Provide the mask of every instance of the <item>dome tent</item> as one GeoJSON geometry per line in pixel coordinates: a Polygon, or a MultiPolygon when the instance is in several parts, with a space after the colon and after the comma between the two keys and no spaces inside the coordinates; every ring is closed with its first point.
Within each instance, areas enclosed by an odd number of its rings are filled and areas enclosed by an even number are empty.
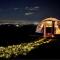
{"type": "Polygon", "coordinates": [[[60,20],[59,20],[55,18],[49,17],[51,18],[47,18],[39,22],[36,29],[36,32],[41,33],[43,33],[43,36],[46,37],[54,37],[55,34],[60,34],[60,20]]]}

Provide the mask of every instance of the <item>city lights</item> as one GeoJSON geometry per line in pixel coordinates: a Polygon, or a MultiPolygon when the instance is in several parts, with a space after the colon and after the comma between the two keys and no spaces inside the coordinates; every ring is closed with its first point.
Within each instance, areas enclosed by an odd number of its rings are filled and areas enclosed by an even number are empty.
{"type": "Polygon", "coordinates": [[[19,27],[18,23],[16,26],[17,27],[19,27]]]}

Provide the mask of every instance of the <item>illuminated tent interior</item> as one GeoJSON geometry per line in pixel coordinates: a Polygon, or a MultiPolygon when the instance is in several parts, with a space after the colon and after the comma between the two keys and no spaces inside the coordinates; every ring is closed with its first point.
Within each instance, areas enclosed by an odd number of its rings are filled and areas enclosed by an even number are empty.
{"type": "Polygon", "coordinates": [[[60,35],[60,20],[59,20],[55,18],[49,17],[51,18],[47,18],[39,22],[37,26],[36,31],[38,33],[43,33],[43,36],[46,37],[54,37],[56,35],[60,35]]]}

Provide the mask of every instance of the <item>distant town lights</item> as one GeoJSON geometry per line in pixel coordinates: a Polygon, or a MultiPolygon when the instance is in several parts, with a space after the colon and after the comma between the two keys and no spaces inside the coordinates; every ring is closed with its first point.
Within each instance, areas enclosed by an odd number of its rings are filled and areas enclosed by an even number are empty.
{"type": "Polygon", "coordinates": [[[17,24],[16,27],[19,27],[19,24],[17,24]]]}

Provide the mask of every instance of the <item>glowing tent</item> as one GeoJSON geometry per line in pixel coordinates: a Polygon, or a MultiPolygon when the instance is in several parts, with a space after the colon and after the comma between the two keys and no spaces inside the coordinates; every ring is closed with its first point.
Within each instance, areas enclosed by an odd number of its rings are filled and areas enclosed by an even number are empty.
{"type": "Polygon", "coordinates": [[[36,31],[38,33],[43,33],[43,36],[46,37],[54,37],[54,35],[59,34],[60,34],[60,20],[59,20],[55,18],[49,17],[51,18],[47,18],[39,22],[37,26],[36,31]]]}

